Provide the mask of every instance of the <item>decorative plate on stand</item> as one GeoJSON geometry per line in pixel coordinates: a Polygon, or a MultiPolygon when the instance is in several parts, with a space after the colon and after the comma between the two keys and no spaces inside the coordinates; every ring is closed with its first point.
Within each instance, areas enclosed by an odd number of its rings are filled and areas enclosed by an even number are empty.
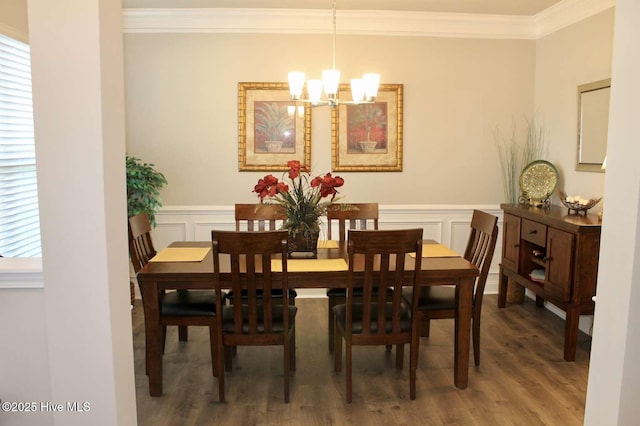
{"type": "Polygon", "coordinates": [[[519,183],[521,194],[520,199],[520,203],[527,204],[537,207],[550,205],[550,197],[556,189],[558,182],[558,172],[553,164],[544,160],[536,160],[527,165],[523,170],[519,179],[519,183]]]}

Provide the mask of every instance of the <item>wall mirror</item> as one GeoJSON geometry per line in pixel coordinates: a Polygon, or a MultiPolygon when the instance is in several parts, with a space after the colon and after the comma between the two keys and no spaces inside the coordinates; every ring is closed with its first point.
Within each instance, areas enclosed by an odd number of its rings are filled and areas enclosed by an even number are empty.
{"type": "Polygon", "coordinates": [[[603,172],[602,165],[606,156],[609,110],[610,86],[610,78],[578,86],[578,138],[576,171],[603,172]]]}

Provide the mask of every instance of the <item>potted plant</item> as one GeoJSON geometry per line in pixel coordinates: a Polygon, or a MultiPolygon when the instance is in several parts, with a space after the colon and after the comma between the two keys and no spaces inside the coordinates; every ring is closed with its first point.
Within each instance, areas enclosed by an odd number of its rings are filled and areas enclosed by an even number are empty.
{"type": "MultiPolygon", "coordinates": [[[[154,169],[154,164],[144,163],[138,158],[127,155],[126,160],[127,211],[128,217],[147,212],[152,226],[155,226],[155,214],[162,205],[159,194],[160,189],[167,184],[166,179],[163,174],[154,169]]],[[[135,295],[133,283],[131,280],[130,285],[131,306],[133,307],[135,295]]]]}
{"type": "Polygon", "coordinates": [[[127,205],[128,217],[147,212],[152,226],[155,226],[155,215],[157,211],[162,205],[159,193],[162,187],[168,183],[164,175],[154,169],[155,165],[143,162],[138,158],[127,155],[126,160],[127,205]]]}
{"type": "Polygon", "coordinates": [[[319,218],[326,213],[327,209],[336,199],[338,192],[336,188],[343,186],[345,180],[339,176],[332,176],[330,172],[313,178],[309,169],[296,160],[287,161],[288,173],[288,183],[285,177],[281,180],[270,174],[259,180],[253,191],[257,193],[262,202],[282,205],[287,218],[282,227],[288,230],[289,256],[295,257],[294,253],[301,257],[315,257],[317,250],[317,243],[320,230],[319,218]]]}

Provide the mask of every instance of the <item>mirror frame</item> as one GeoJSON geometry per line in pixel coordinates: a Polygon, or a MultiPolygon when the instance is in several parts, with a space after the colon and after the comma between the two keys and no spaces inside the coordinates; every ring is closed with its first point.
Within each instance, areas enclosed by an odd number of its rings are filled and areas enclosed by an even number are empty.
{"type": "MultiPolygon", "coordinates": [[[[581,162],[581,148],[583,132],[582,126],[583,106],[582,98],[583,94],[603,89],[610,88],[611,84],[611,79],[605,79],[594,82],[578,86],[577,94],[578,106],[578,116],[577,139],[576,164],[575,171],[583,171],[604,173],[605,171],[602,167],[603,163],[585,163],[581,162]]],[[[606,145],[607,141],[605,139],[605,158],[606,156],[606,145]]]]}

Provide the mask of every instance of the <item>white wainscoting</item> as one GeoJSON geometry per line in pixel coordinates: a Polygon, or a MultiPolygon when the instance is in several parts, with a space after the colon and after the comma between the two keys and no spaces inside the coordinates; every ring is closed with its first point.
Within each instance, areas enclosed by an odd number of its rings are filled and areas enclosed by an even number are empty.
{"type": "MultiPolygon", "coordinates": [[[[499,217],[498,226],[502,230],[502,212],[497,205],[384,205],[379,206],[379,229],[423,228],[424,238],[438,241],[462,254],[466,246],[473,209],[480,209],[499,217]]],[[[153,232],[154,243],[158,251],[175,241],[209,241],[211,237],[211,230],[235,230],[234,206],[169,206],[161,209],[156,216],[157,225],[153,232]]],[[[485,290],[486,295],[498,292],[498,267],[502,250],[501,246],[502,238],[500,233],[485,290]]],[[[325,290],[313,289],[299,290],[299,297],[325,297],[325,290]]],[[[326,234],[326,224],[324,222],[320,238],[326,234]]]]}

